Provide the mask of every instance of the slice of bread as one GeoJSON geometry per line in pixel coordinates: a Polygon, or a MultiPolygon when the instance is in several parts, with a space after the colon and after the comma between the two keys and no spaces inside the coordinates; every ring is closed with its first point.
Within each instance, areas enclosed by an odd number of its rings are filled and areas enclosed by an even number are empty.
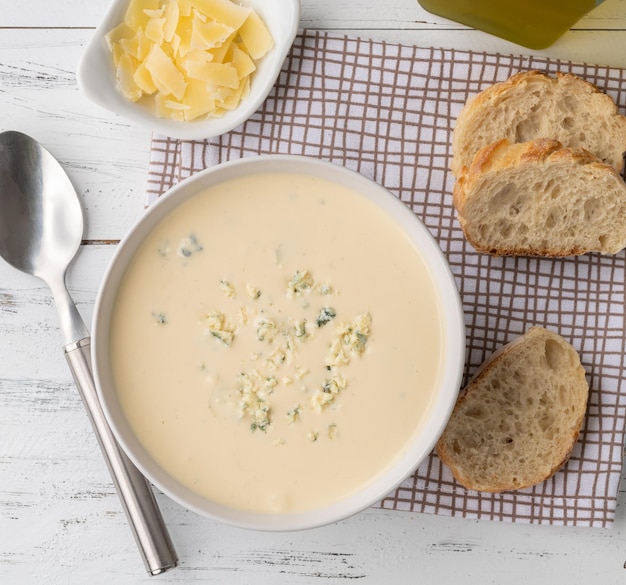
{"type": "Polygon", "coordinates": [[[582,149],[564,148],[556,140],[542,139],[514,145],[505,139],[490,145],[479,151],[469,168],[459,176],[454,188],[454,204],[458,213],[458,219],[467,239],[477,251],[498,255],[565,256],[594,252],[614,254],[626,247],[626,184],[614,169],[582,149]]]}
{"type": "Polygon", "coordinates": [[[572,74],[557,74],[556,79],[538,71],[527,71],[515,75],[506,81],[494,85],[468,100],[457,119],[453,136],[451,168],[456,177],[468,166],[480,149],[502,138],[506,138],[512,142],[527,142],[539,138],[551,138],[557,140],[567,147],[583,147],[620,172],[624,169],[624,154],[626,150],[626,117],[620,115],[614,101],[592,84],[572,74]]]}
{"type": "Polygon", "coordinates": [[[541,327],[532,327],[528,332],[494,353],[481,367],[458,400],[447,426],[436,447],[439,456],[450,468],[457,481],[470,490],[497,492],[521,489],[541,482],[549,478],[561,468],[569,458],[576,442],[585,416],[589,389],[579,357],[575,349],[559,335],[541,327]]]}

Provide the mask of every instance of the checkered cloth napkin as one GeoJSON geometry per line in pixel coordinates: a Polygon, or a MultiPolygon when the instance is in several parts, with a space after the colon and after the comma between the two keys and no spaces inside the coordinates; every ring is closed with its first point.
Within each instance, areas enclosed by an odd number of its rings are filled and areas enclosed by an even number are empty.
{"type": "Polygon", "coordinates": [[[378,503],[379,508],[528,523],[606,527],[613,523],[622,465],[626,411],[624,317],[625,253],[614,256],[588,255],[563,259],[497,258],[479,254],[466,242],[456,220],[452,200],[453,178],[449,172],[451,133],[457,114],[467,99],[491,84],[522,70],[569,71],[591,81],[611,96],[626,114],[626,71],[532,57],[508,56],[397,45],[310,31],[300,32],[271,95],[251,119],[230,133],[209,141],[180,141],[153,135],[148,186],[148,203],[192,173],[227,160],[264,153],[287,153],[317,157],[347,166],[380,183],[407,204],[425,224],[446,254],[462,297],[467,329],[466,380],[493,351],[536,324],[560,332],[579,352],[590,382],[591,394],[584,428],[569,463],[551,479],[529,489],[495,495],[468,491],[454,481],[452,475],[433,452],[401,486],[378,503]]]}

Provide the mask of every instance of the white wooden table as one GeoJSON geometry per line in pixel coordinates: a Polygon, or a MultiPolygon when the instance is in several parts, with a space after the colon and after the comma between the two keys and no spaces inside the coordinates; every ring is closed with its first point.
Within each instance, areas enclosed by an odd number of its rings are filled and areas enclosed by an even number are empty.
{"type": "MultiPolygon", "coordinates": [[[[620,492],[616,524],[611,530],[538,527],[469,521],[371,509],[336,525],[305,532],[285,534],[254,533],[217,524],[185,510],[159,494],[159,501],[181,559],[180,567],[159,577],[147,578],[61,351],[61,339],[55,311],[48,290],[37,280],[23,275],[0,263],[0,584],[125,584],[147,582],[297,585],[349,581],[377,584],[424,583],[601,583],[605,585],[626,582],[626,496],[620,492]]],[[[116,244],[142,212],[150,135],[87,102],[76,88],[75,69],[83,48],[107,6],[107,0],[0,0],[0,130],[13,129],[28,133],[46,145],[66,168],[80,195],[86,214],[85,244],[69,274],[70,289],[84,318],[89,322],[101,277],[116,244]]],[[[418,45],[522,53],[525,49],[429,15],[413,0],[302,0],[301,26],[342,32],[418,45]]],[[[626,67],[626,0],[608,0],[542,55],[626,67]]]]}

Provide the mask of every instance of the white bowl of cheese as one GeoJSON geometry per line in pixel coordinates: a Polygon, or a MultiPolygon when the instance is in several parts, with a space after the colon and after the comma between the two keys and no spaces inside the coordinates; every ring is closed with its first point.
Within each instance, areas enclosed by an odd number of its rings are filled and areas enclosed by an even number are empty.
{"type": "Polygon", "coordinates": [[[459,295],[444,255],[426,228],[402,202],[372,181],[344,167],[300,156],[264,155],[220,164],[178,184],[149,209],[120,245],[108,269],[96,303],[93,332],[93,361],[98,392],[111,427],[126,452],[148,479],[177,502],[201,514],[240,527],[265,530],[297,530],[323,525],[343,519],[377,502],[403,481],[431,452],[447,422],[460,387],[465,354],[464,319],[459,295]]]}
{"type": "Polygon", "coordinates": [[[200,140],[224,134],[246,121],[261,105],[274,85],[297,32],[301,0],[114,0],[85,49],[77,68],[78,85],[86,97],[100,106],[154,132],[180,139],[200,140]]]}

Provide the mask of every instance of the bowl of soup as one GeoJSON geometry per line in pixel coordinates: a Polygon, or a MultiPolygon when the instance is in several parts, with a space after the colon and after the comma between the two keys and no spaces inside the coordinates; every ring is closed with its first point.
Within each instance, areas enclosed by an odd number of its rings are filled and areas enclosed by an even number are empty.
{"type": "Polygon", "coordinates": [[[344,167],[303,156],[261,155],[220,164],[179,183],[153,205],[123,239],[106,272],[95,307],[92,348],[96,384],[107,418],[124,451],[155,486],[186,508],[232,525],[261,530],[293,530],[315,527],[341,520],[377,502],[407,478],[432,450],[446,424],[460,388],[465,352],[464,320],[460,298],[446,259],[433,237],[407,206],[378,184],[344,167]]]}

